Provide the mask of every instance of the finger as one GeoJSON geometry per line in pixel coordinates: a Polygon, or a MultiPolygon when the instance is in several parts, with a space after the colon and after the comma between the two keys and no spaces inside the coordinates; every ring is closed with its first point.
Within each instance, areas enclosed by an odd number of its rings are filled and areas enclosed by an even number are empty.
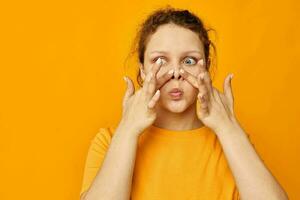
{"type": "Polygon", "coordinates": [[[162,65],[162,60],[160,57],[157,62],[155,62],[151,69],[149,73],[150,73],[150,75],[147,80],[146,86],[145,87],[146,95],[150,98],[152,97],[154,92],[155,92],[156,88],[156,77],[157,73],[161,67],[162,65]]]}
{"type": "Polygon", "coordinates": [[[160,90],[157,90],[153,97],[151,99],[148,104],[148,108],[150,109],[155,108],[153,107],[157,104],[156,103],[158,100],[160,96],[160,90]]]}
{"type": "Polygon", "coordinates": [[[205,117],[209,114],[209,110],[211,103],[211,93],[208,89],[205,84],[203,74],[207,71],[205,65],[204,59],[202,59],[199,61],[200,67],[200,72],[197,77],[197,81],[199,86],[199,92],[198,96],[197,96],[200,103],[199,113],[200,117],[205,117]],[[203,92],[204,91],[206,92],[203,92]]]}
{"type": "Polygon", "coordinates": [[[181,70],[179,71],[181,75],[182,75],[184,79],[188,81],[193,87],[197,88],[199,87],[198,84],[197,78],[195,76],[183,69],[179,69],[181,70]]]}
{"type": "Polygon", "coordinates": [[[157,60],[153,65],[152,70],[153,74],[155,74],[155,76],[156,76],[161,67],[163,63],[162,59],[160,58],[158,59],[157,60]]]}
{"type": "Polygon", "coordinates": [[[231,106],[232,105],[233,105],[234,98],[233,95],[231,81],[233,75],[232,73],[228,75],[227,76],[225,79],[223,87],[224,89],[224,94],[231,106]]]}
{"type": "Polygon", "coordinates": [[[208,98],[204,97],[206,96],[200,93],[198,93],[197,97],[199,100],[201,104],[201,107],[204,108],[208,108],[209,106],[207,99],[208,98]]]}
{"type": "Polygon", "coordinates": [[[125,94],[123,98],[123,106],[125,106],[125,104],[132,95],[134,94],[135,90],[134,85],[132,81],[129,77],[125,76],[124,75],[124,79],[127,85],[127,88],[125,94]]]}
{"type": "Polygon", "coordinates": [[[165,73],[160,77],[157,79],[156,84],[156,88],[159,89],[171,78],[172,78],[174,73],[174,69],[169,70],[167,73],[165,73]]]}
{"type": "Polygon", "coordinates": [[[198,99],[200,103],[200,112],[202,117],[203,117],[208,114],[209,110],[209,102],[207,92],[207,90],[203,82],[204,81],[200,79],[200,75],[198,75],[197,80],[198,78],[199,92],[197,96],[198,99]]]}
{"type": "Polygon", "coordinates": [[[198,62],[200,66],[200,74],[202,72],[206,72],[207,71],[206,64],[203,58],[198,61],[198,62]]]}
{"type": "Polygon", "coordinates": [[[214,96],[213,91],[212,81],[210,75],[209,71],[207,69],[205,60],[203,58],[198,61],[198,62],[200,66],[200,74],[203,74],[201,78],[205,79],[204,80],[205,85],[206,83],[206,87],[207,87],[210,94],[210,96],[214,96]]]}
{"type": "Polygon", "coordinates": [[[210,97],[208,93],[208,91],[204,83],[204,81],[205,80],[201,79],[200,73],[197,78],[198,78],[199,92],[198,97],[203,107],[208,107],[209,101],[210,101],[210,97]]]}
{"type": "Polygon", "coordinates": [[[199,109],[200,115],[201,117],[205,117],[209,112],[209,107],[208,102],[206,102],[204,98],[202,98],[204,97],[200,95],[200,94],[199,92],[198,96],[197,96],[200,103],[200,107],[199,109]]]}
{"type": "Polygon", "coordinates": [[[146,93],[149,85],[150,81],[151,80],[153,75],[151,71],[147,73],[145,77],[145,80],[143,84],[142,90],[145,94],[146,93]]]}
{"type": "Polygon", "coordinates": [[[209,72],[205,70],[204,72],[200,72],[199,77],[200,75],[201,80],[202,78],[205,85],[208,90],[209,96],[214,96],[213,92],[213,88],[211,79],[210,74],[209,72]]]}
{"type": "Polygon", "coordinates": [[[150,94],[153,94],[156,89],[157,80],[157,76],[156,78],[158,72],[160,69],[163,63],[161,58],[159,58],[154,64],[152,68],[151,69],[153,76],[149,83],[148,88],[148,92],[149,90],[150,94]]]}

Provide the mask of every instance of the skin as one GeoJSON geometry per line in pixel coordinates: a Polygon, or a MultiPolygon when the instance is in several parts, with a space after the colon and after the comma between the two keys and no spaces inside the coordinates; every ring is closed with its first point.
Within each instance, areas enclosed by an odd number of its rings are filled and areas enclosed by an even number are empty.
{"type": "Polygon", "coordinates": [[[136,92],[131,78],[125,77],[127,89],[123,99],[123,109],[122,118],[116,130],[103,162],[102,166],[88,191],[84,193],[81,198],[91,200],[102,199],[130,199],[131,185],[136,153],[138,137],[150,124],[167,129],[180,130],[188,130],[200,127],[204,125],[212,129],[219,139],[238,187],[241,199],[245,200],[256,199],[284,200],[288,199],[287,194],[261,160],[242,127],[235,116],[233,107],[234,101],[231,83],[232,74],[227,75],[224,81],[224,94],[213,87],[209,72],[206,69],[202,42],[194,32],[173,24],[161,25],[150,39],[146,47],[144,64],[140,64],[141,74],[145,84],[136,92]],[[173,100],[168,93],[174,86],[182,89],[184,93],[180,100],[173,100]],[[157,62],[153,61],[154,57],[165,58],[157,62]],[[190,60],[190,56],[197,58],[195,63],[190,60]],[[150,54],[154,51],[164,51],[164,53],[150,54]],[[192,53],[184,53],[191,50],[196,51],[192,53]]]}
{"type": "Polygon", "coordinates": [[[153,34],[147,45],[144,55],[144,64],[140,65],[142,80],[151,69],[151,64],[159,58],[163,59],[163,65],[157,75],[158,77],[162,74],[168,71],[173,70],[175,76],[159,89],[161,94],[156,106],[157,118],[154,123],[154,125],[160,127],[172,130],[183,130],[194,129],[203,126],[202,121],[196,116],[196,108],[198,89],[194,87],[186,80],[182,76],[179,72],[182,69],[195,76],[200,73],[201,68],[201,64],[204,64],[204,55],[203,44],[199,39],[197,34],[187,29],[170,24],[160,26],[158,31],[153,34]],[[168,93],[173,87],[178,87],[184,91],[183,97],[178,101],[172,99],[168,93]],[[164,51],[162,52],[156,52],[158,51],[164,51]]]}

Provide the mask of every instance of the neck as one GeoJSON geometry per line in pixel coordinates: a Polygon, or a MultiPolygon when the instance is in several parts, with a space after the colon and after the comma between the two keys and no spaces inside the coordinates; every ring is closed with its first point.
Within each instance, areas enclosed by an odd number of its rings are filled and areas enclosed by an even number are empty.
{"type": "Polygon", "coordinates": [[[201,120],[197,117],[196,110],[196,106],[197,105],[193,104],[187,108],[184,112],[178,113],[171,112],[165,109],[160,109],[157,113],[157,117],[153,125],[158,127],[167,129],[172,130],[189,130],[199,128],[203,126],[205,126],[204,125],[201,120]]]}

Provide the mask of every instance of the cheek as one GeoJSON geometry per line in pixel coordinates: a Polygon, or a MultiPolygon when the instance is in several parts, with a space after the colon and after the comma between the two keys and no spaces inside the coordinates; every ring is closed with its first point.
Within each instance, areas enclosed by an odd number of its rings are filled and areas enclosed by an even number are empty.
{"type": "Polygon", "coordinates": [[[200,67],[196,65],[197,66],[189,67],[185,67],[187,66],[183,67],[184,69],[185,70],[194,76],[197,77],[197,76],[200,72],[200,67]]]}
{"type": "Polygon", "coordinates": [[[195,98],[198,94],[198,89],[194,87],[186,81],[184,81],[182,87],[184,91],[184,98],[192,100],[196,99],[195,98]]]}

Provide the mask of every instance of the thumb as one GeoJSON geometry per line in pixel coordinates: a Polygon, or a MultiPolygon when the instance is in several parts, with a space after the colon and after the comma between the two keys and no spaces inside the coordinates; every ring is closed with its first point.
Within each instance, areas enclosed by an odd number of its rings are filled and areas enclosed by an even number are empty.
{"type": "Polygon", "coordinates": [[[232,107],[234,99],[232,89],[231,80],[233,76],[232,72],[231,74],[229,74],[225,79],[224,84],[223,88],[224,86],[224,93],[226,97],[231,105],[232,107]]]}
{"type": "Polygon", "coordinates": [[[125,94],[123,98],[123,106],[125,106],[125,104],[132,95],[134,94],[135,90],[134,85],[132,81],[129,77],[125,76],[123,78],[125,81],[127,85],[127,88],[125,94]]]}

